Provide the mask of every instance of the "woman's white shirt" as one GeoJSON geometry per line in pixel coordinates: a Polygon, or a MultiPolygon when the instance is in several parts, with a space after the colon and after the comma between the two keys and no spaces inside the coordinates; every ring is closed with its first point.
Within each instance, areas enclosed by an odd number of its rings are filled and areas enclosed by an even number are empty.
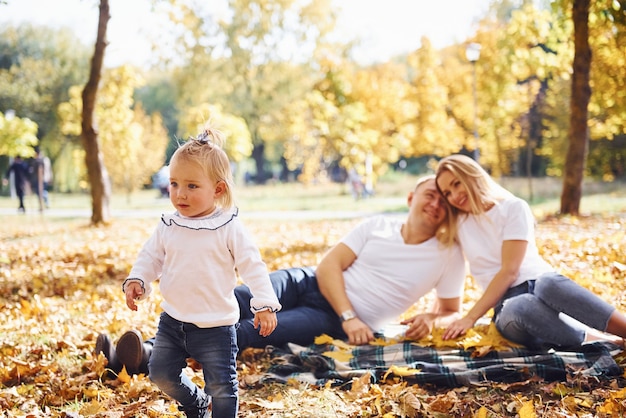
{"type": "Polygon", "coordinates": [[[536,278],[540,275],[555,270],[540,256],[536,243],[534,229],[535,220],[528,204],[522,199],[513,196],[501,201],[484,214],[476,215],[472,214],[460,215],[459,220],[458,236],[463,252],[469,263],[471,274],[478,285],[484,290],[502,266],[502,246],[504,241],[511,240],[520,240],[529,243],[517,278],[511,287],[536,278]]]}

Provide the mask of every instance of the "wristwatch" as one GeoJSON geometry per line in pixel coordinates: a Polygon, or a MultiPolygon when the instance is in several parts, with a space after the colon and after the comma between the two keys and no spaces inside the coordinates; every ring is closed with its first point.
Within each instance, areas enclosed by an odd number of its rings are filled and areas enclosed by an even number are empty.
{"type": "Polygon", "coordinates": [[[342,312],[340,316],[341,322],[344,322],[353,319],[357,317],[355,312],[352,310],[345,310],[347,311],[342,312]]]}

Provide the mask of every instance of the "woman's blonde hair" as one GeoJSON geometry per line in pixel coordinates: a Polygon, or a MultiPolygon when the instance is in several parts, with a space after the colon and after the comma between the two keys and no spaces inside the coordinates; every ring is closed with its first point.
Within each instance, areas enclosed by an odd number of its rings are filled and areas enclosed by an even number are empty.
{"type": "Polygon", "coordinates": [[[211,127],[206,127],[200,134],[195,137],[191,137],[176,150],[173,155],[170,162],[175,161],[179,163],[188,163],[197,164],[204,172],[207,177],[215,183],[222,181],[225,183],[225,189],[223,194],[218,197],[217,204],[221,207],[225,209],[231,208],[234,204],[233,188],[234,184],[232,174],[229,158],[222,148],[225,140],[222,132],[211,127]]]}
{"type": "Polygon", "coordinates": [[[466,189],[469,197],[472,214],[480,214],[485,212],[485,208],[502,200],[512,194],[496,183],[492,178],[476,161],[469,157],[461,154],[456,154],[443,158],[438,164],[436,174],[437,180],[443,172],[448,171],[457,178],[466,189]]]}
{"type": "MultiPolygon", "coordinates": [[[[472,214],[481,214],[485,212],[487,208],[498,203],[507,197],[511,196],[511,193],[496,183],[493,179],[476,161],[469,157],[461,154],[454,154],[439,161],[436,172],[436,178],[438,179],[442,172],[449,172],[458,179],[460,183],[464,186],[467,192],[472,214]]],[[[456,236],[457,223],[457,219],[460,214],[458,209],[449,204],[451,221],[450,223],[452,236],[456,236]]],[[[437,181],[437,188],[441,191],[437,181]]]]}

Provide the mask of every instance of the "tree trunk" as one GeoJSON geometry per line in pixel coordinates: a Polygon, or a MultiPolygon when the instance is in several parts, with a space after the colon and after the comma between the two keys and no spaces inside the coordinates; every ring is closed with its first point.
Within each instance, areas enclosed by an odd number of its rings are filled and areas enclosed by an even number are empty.
{"type": "Polygon", "coordinates": [[[260,141],[256,141],[253,146],[252,157],[255,162],[256,172],[255,184],[265,184],[268,176],[265,171],[265,144],[260,141]]]}
{"type": "Polygon", "coordinates": [[[110,185],[107,171],[103,161],[94,120],[94,113],[97,94],[101,73],[106,45],[106,34],[108,22],[110,17],[108,0],[100,0],[98,28],[94,54],[92,60],[89,78],[82,93],[83,106],[82,111],[82,127],[81,138],[85,152],[85,159],[91,191],[92,201],[92,211],[91,224],[107,223],[110,218],[110,185]]]}
{"type": "Polygon", "coordinates": [[[575,50],[573,66],[573,72],[570,111],[569,144],[565,162],[562,194],[561,199],[561,214],[579,215],[580,202],[582,197],[582,187],[588,148],[588,106],[591,94],[590,81],[591,50],[589,44],[589,18],[590,0],[574,0],[573,7],[574,41],[575,50]]]}

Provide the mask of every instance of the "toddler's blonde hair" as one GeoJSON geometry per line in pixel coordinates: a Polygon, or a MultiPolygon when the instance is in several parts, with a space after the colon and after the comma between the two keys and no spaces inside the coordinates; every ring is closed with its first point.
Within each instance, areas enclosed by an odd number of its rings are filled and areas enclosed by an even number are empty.
{"type": "Polygon", "coordinates": [[[234,204],[233,188],[234,184],[232,174],[230,162],[228,157],[222,147],[225,140],[222,132],[214,128],[207,126],[202,132],[195,137],[191,137],[176,150],[171,159],[171,162],[197,164],[204,172],[209,179],[215,183],[222,181],[225,183],[225,191],[218,199],[217,204],[221,207],[225,209],[231,208],[234,204]]]}

